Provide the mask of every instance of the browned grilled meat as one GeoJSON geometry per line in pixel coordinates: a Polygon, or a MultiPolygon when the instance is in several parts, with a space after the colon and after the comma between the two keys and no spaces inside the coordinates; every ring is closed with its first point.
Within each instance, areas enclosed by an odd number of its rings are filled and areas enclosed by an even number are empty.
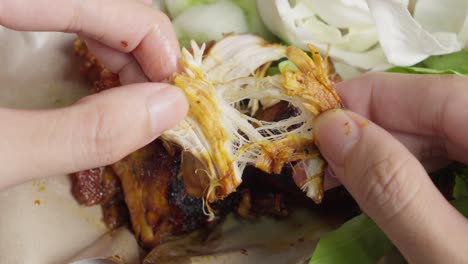
{"type": "Polygon", "coordinates": [[[79,172],[74,174],[72,178],[73,182],[73,193],[78,202],[87,206],[105,203],[114,198],[117,193],[121,192],[120,186],[120,182],[117,176],[111,168],[101,167],[102,168],[97,168],[79,172]]]}
{"type": "MultiPolygon", "coordinates": [[[[179,235],[205,226],[207,222],[204,214],[202,201],[191,197],[186,194],[184,185],[177,177],[180,161],[177,155],[171,156],[162,146],[161,142],[155,141],[149,145],[133,153],[127,157],[111,166],[79,172],[72,175],[73,183],[73,194],[80,203],[87,206],[102,204],[104,219],[108,227],[112,229],[121,225],[130,218],[132,229],[143,247],[149,248],[175,235],[179,235]]],[[[87,48],[82,40],[76,40],[75,45],[75,54],[83,59],[81,72],[93,85],[92,94],[121,85],[118,76],[107,70],[87,48]]],[[[233,203],[224,202],[223,204],[233,206],[233,203]]]]}
{"type": "MultiPolygon", "coordinates": [[[[208,226],[207,218],[204,214],[202,200],[191,197],[186,193],[184,184],[177,177],[180,164],[180,152],[171,156],[165,149],[160,141],[156,140],[147,146],[131,154],[122,160],[108,167],[89,170],[73,174],[73,192],[77,200],[81,203],[88,206],[98,204],[102,205],[104,213],[104,220],[109,227],[113,229],[123,224],[126,218],[128,209],[133,230],[143,247],[150,248],[169,238],[208,226]]],[[[233,196],[212,206],[221,217],[225,212],[232,211],[237,202],[237,198],[233,196]]]]}
{"type": "Polygon", "coordinates": [[[143,246],[147,247],[151,247],[173,235],[178,235],[201,227],[205,222],[205,217],[202,210],[202,201],[186,195],[184,188],[177,183],[177,175],[179,162],[177,156],[170,156],[159,141],[155,141],[142,149],[131,154],[122,160],[112,166],[115,171],[121,180],[125,196],[125,200],[130,213],[133,230],[143,246]],[[187,208],[194,208],[190,210],[184,210],[187,208]]]}
{"type": "MultiPolygon", "coordinates": [[[[157,139],[149,145],[133,153],[111,166],[84,171],[72,175],[73,183],[72,191],[77,200],[82,204],[88,206],[100,204],[103,208],[104,220],[109,228],[113,229],[130,221],[132,229],[143,247],[150,248],[171,237],[216,224],[216,222],[208,223],[203,211],[203,201],[188,195],[183,180],[178,178],[181,153],[176,149],[164,145],[157,139]]],[[[334,191],[338,195],[328,195],[320,206],[313,204],[295,184],[291,176],[291,167],[286,167],[281,174],[267,174],[255,168],[246,168],[243,177],[244,181],[236,193],[231,194],[224,200],[211,205],[220,220],[227,212],[236,211],[241,217],[250,217],[260,215],[268,215],[276,217],[286,217],[293,206],[317,208],[344,208],[343,203],[348,208],[353,208],[352,198],[343,190],[334,191]],[[329,207],[330,203],[335,206],[329,207]]],[[[75,54],[83,59],[81,72],[92,84],[94,93],[120,85],[119,77],[107,70],[87,48],[83,41],[77,40],[75,44],[75,54]]],[[[257,118],[267,121],[277,121],[296,114],[296,110],[283,101],[267,109],[261,110],[257,113],[257,118]]]]}
{"type": "Polygon", "coordinates": [[[114,229],[128,223],[128,214],[119,178],[110,167],[102,167],[79,172],[72,175],[72,193],[79,203],[88,206],[101,204],[102,206],[104,217],[104,221],[109,228],[114,229]]]}

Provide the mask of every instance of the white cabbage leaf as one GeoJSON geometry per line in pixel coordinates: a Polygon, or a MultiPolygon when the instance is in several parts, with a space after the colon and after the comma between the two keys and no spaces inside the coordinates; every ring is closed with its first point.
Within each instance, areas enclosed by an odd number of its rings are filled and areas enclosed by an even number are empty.
{"type": "MultiPolygon", "coordinates": [[[[405,0],[331,0],[327,1],[315,0],[257,0],[261,17],[269,29],[286,42],[304,49],[307,43],[311,43],[323,53],[327,53],[338,62],[357,68],[354,74],[367,70],[381,70],[393,65],[405,66],[417,63],[432,55],[437,55],[451,53],[460,50],[462,46],[467,46],[468,33],[467,0],[449,0],[445,1],[431,0],[418,0],[414,7],[414,18],[408,9],[409,1],[405,0]]],[[[352,77],[352,71],[347,71],[346,76],[352,77]]]]}
{"type": "Polygon", "coordinates": [[[270,30],[286,42],[304,49],[309,42],[323,53],[328,53],[334,59],[362,70],[379,69],[387,68],[389,65],[382,50],[378,45],[378,36],[372,16],[367,7],[365,0],[332,0],[328,1],[312,0],[296,0],[295,2],[286,0],[257,0],[260,14],[265,23],[270,30]]]}
{"type": "MultiPolygon", "coordinates": [[[[393,0],[367,0],[370,10],[374,17],[381,46],[385,53],[389,62],[395,65],[402,66],[408,66],[413,65],[427,58],[432,55],[441,55],[455,52],[460,50],[462,46],[458,38],[458,32],[437,30],[452,30],[458,26],[457,23],[444,23],[448,21],[455,22],[458,20],[465,21],[459,18],[459,11],[456,5],[448,8],[447,3],[449,2],[461,4],[466,0],[434,1],[421,1],[426,3],[416,2],[414,13],[416,14],[414,19],[406,6],[399,1],[393,0]],[[419,21],[425,23],[421,25],[415,18],[420,18],[419,21]],[[435,26],[435,23],[441,23],[441,26],[435,26]],[[438,10],[434,10],[435,6],[438,10]],[[450,9],[450,13],[446,12],[450,9]],[[431,32],[427,30],[435,30],[431,32]]],[[[466,18],[466,8],[462,8],[464,15],[466,18]]]]}
{"type": "Polygon", "coordinates": [[[201,43],[222,38],[223,34],[235,33],[239,34],[248,32],[248,25],[244,13],[240,7],[228,1],[221,1],[210,4],[196,5],[186,10],[173,19],[173,25],[181,46],[189,46],[190,41],[194,39],[197,43],[201,43]]]}
{"type": "Polygon", "coordinates": [[[266,27],[258,14],[257,5],[255,1],[249,0],[166,0],[167,13],[172,18],[175,29],[182,46],[189,46],[190,40],[194,40],[199,43],[207,42],[220,39],[223,35],[233,33],[248,33],[257,34],[270,41],[274,36],[266,27]]]}
{"type": "Polygon", "coordinates": [[[176,17],[186,10],[194,6],[202,4],[209,4],[217,1],[219,0],[164,0],[166,8],[170,17],[174,18],[176,17]]]}

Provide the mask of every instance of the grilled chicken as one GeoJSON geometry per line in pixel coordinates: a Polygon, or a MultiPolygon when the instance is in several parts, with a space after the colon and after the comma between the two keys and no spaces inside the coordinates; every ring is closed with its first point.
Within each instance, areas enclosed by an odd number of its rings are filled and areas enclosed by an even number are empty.
{"type": "MultiPolygon", "coordinates": [[[[310,203],[292,179],[290,165],[302,160],[317,161],[317,166],[312,166],[306,182],[302,183],[307,195],[319,203],[323,195],[321,174],[324,164],[312,141],[313,116],[323,111],[342,106],[332,87],[333,81],[339,80],[329,60],[323,61],[311,46],[312,58],[300,50],[267,43],[256,36],[246,35],[242,36],[228,36],[222,41],[213,44],[205,52],[194,44],[190,53],[185,49],[184,54],[186,71],[175,76],[173,82],[189,96],[191,113],[177,128],[166,132],[162,138],[135,152],[113,165],[73,174],[73,193],[80,203],[87,206],[101,204],[104,212],[104,220],[110,228],[116,228],[130,219],[132,229],[143,247],[149,249],[173,237],[213,225],[227,213],[234,211],[245,218],[257,215],[288,216],[290,205],[310,203]],[[287,58],[298,66],[298,71],[285,71],[276,76],[265,76],[267,70],[273,61],[287,58]],[[237,108],[250,93],[258,93],[258,99],[248,100],[246,109],[237,108]],[[258,58],[247,64],[242,62],[253,57],[258,58]]],[[[83,41],[77,40],[75,44],[75,54],[84,60],[80,71],[93,85],[92,93],[96,93],[120,85],[119,77],[106,69],[87,48],[83,41]]]]}

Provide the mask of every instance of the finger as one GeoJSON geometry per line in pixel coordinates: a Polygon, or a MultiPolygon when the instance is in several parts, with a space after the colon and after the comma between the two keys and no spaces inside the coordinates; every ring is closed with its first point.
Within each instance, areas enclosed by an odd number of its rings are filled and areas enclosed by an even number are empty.
{"type": "MultiPolygon", "coordinates": [[[[293,168],[293,179],[296,185],[300,188],[302,187],[304,183],[307,179],[307,175],[304,162],[308,162],[306,161],[302,162],[298,162],[293,168]]],[[[326,191],[337,187],[341,185],[341,184],[334,174],[328,165],[324,170],[323,175],[323,189],[326,191]]]]}
{"type": "MultiPolygon", "coordinates": [[[[444,143],[444,140],[434,136],[423,136],[412,134],[403,133],[401,132],[389,131],[391,135],[397,139],[401,143],[420,161],[426,170],[426,171],[431,172],[439,169],[444,167],[452,162],[448,155],[446,147],[446,143],[444,143]]],[[[462,162],[468,162],[468,158],[463,157],[463,155],[459,155],[462,162]]],[[[459,148],[455,146],[451,149],[459,148]]]]}
{"type": "Polygon", "coordinates": [[[85,42],[87,46],[97,56],[100,62],[106,65],[107,69],[114,73],[119,74],[120,83],[124,85],[128,84],[148,82],[149,81],[145,74],[138,63],[131,54],[123,53],[106,46],[92,39],[84,37],[85,42]]]}
{"type": "MultiPolygon", "coordinates": [[[[451,163],[452,161],[446,158],[447,156],[443,147],[436,147],[441,145],[433,142],[433,137],[426,137],[411,135],[405,133],[395,132],[390,132],[392,136],[393,136],[409,150],[422,164],[426,171],[432,172],[445,167],[451,163]]],[[[325,191],[335,188],[341,185],[341,183],[337,178],[334,172],[327,166],[324,171],[323,175],[324,181],[323,187],[325,191]]],[[[306,181],[306,174],[303,162],[298,162],[294,167],[293,179],[298,187],[302,186],[302,183],[306,181]]]]}
{"type": "Polygon", "coordinates": [[[376,222],[400,250],[410,263],[461,263],[461,257],[468,257],[466,253],[461,254],[456,246],[448,249],[447,245],[468,244],[468,225],[466,219],[453,208],[438,191],[421,165],[414,156],[386,131],[369,122],[364,118],[354,113],[341,110],[332,110],[318,117],[314,133],[321,152],[338,178],[359,204],[363,211],[373,218],[376,222]]]}
{"type": "MultiPolygon", "coordinates": [[[[16,30],[41,31],[54,31],[75,32],[102,43],[107,46],[120,52],[132,53],[141,66],[146,76],[153,81],[159,81],[167,77],[178,69],[178,59],[180,55],[178,43],[170,21],[165,14],[138,1],[124,0],[102,0],[98,1],[86,0],[41,0],[37,1],[17,0],[5,0],[0,2],[0,24],[16,30]]],[[[106,56],[96,55],[101,59],[106,56]]]]}
{"type": "Polygon", "coordinates": [[[343,99],[346,106],[356,112],[371,119],[376,123],[388,130],[394,130],[417,135],[434,136],[442,139],[448,154],[453,158],[459,160],[465,156],[456,155],[460,152],[466,153],[468,149],[468,126],[463,125],[468,118],[468,111],[464,110],[468,102],[468,91],[466,87],[468,83],[468,78],[449,75],[414,75],[379,73],[373,73],[341,84],[338,89],[340,95],[343,99]]]}
{"type": "Polygon", "coordinates": [[[327,166],[324,171],[324,190],[329,190],[337,187],[341,185],[341,183],[334,173],[330,167],[331,166],[327,166]]]}
{"type": "Polygon", "coordinates": [[[3,127],[0,131],[0,157],[2,161],[2,176],[10,178],[1,180],[0,188],[34,178],[72,172],[113,163],[119,160],[129,153],[138,149],[152,141],[165,130],[175,125],[185,114],[187,110],[186,100],[182,92],[178,89],[169,85],[144,83],[126,86],[104,91],[98,94],[86,97],[71,107],[62,109],[42,111],[28,111],[0,109],[0,119],[8,125],[3,127]]]}
{"type": "MultiPolygon", "coordinates": [[[[389,131],[391,135],[397,139],[401,143],[419,160],[425,169],[427,171],[431,172],[443,168],[452,162],[447,158],[447,154],[440,140],[434,137],[419,136],[405,133],[389,131]]],[[[329,190],[341,185],[341,184],[332,170],[327,166],[324,171],[323,175],[324,179],[324,190],[329,190]]],[[[306,181],[306,174],[303,162],[299,162],[294,167],[293,179],[298,187],[302,186],[302,183],[306,181]]]]}

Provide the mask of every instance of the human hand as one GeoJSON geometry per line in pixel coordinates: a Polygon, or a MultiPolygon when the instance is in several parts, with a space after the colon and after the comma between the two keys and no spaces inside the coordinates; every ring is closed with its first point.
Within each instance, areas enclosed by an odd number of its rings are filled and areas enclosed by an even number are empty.
{"type": "Polygon", "coordinates": [[[185,115],[188,106],[182,92],[170,85],[158,83],[149,83],[160,81],[178,69],[179,47],[169,19],[162,12],[146,7],[143,3],[127,0],[102,0],[98,1],[52,0],[31,1],[21,0],[5,0],[0,2],[0,25],[16,30],[75,32],[85,39],[90,49],[108,69],[118,74],[124,86],[106,91],[84,98],[71,107],[52,110],[33,111],[17,110],[0,108],[0,120],[5,124],[0,131],[0,152],[1,168],[0,189],[39,177],[73,172],[112,163],[152,141],[165,130],[173,126],[185,115]]]}
{"type": "Polygon", "coordinates": [[[318,117],[314,133],[320,150],[337,178],[353,196],[364,212],[374,220],[394,243],[410,263],[465,263],[468,259],[466,248],[468,241],[468,221],[450,205],[433,184],[425,169],[430,170],[440,167],[451,161],[468,162],[468,112],[465,108],[468,104],[468,79],[455,76],[400,75],[394,74],[374,73],[340,84],[337,91],[342,98],[346,107],[354,112],[343,110],[331,110],[318,117]]]}

